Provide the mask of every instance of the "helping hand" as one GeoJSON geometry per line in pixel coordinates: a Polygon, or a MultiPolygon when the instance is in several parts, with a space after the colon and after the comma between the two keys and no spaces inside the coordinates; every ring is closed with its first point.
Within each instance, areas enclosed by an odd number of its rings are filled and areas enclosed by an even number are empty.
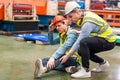
{"type": "Polygon", "coordinates": [[[69,58],[68,55],[65,55],[61,57],[60,60],[61,64],[65,63],[68,59],[69,58]]]}

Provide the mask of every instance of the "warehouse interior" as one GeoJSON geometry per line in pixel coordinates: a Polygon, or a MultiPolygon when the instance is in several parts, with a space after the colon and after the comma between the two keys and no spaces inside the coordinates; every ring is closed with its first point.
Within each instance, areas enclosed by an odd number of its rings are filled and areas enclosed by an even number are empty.
{"type": "MultiPolygon", "coordinates": [[[[1,55],[0,62],[1,66],[0,67],[0,79],[3,80],[120,80],[120,28],[120,0],[0,0],[0,57],[1,55]],[[67,1],[75,1],[80,5],[82,10],[88,10],[94,12],[100,16],[106,21],[107,21],[112,28],[114,33],[117,35],[116,45],[115,48],[109,51],[104,52],[100,52],[98,55],[108,60],[110,64],[110,66],[105,72],[99,73],[92,73],[92,77],[91,78],[81,79],[77,79],[73,78],[67,73],[62,71],[58,71],[54,70],[48,73],[43,74],[41,78],[35,79],[34,78],[34,73],[35,63],[36,59],[40,58],[49,57],[56,51],[60,44],[56,45],[51,45],[49,44],[48,35],[48,28],[50,23],[53,19],[55,15],[59,14],[64,15],[64,8],[67,1]]],[[[94,68],[94,67],[98,65],[94,64],[96,63],[90,62],[90,69],[94,68]]],[[[72,24],[72,28],[78,29],[75,24],[72,24]]],[[[55,30],[55,35],[59,35],[58,34],[55,30]]]]}

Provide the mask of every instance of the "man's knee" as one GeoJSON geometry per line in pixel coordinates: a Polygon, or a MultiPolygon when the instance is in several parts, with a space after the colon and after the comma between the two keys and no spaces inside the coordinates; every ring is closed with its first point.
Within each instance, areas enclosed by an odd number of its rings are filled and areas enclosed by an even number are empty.
{"type": "Polygon", "coordinates": [[[86,45],[88,40],[86,39],[88,38],[85,38],[80,41],[80,45],[86,45]]]}

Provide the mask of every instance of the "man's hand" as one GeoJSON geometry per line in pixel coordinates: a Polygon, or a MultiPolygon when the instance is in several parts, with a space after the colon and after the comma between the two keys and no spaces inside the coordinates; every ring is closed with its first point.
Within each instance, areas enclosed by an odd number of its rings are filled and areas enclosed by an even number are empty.
{"type": "Polygon", "coordinates": [[[54,64],[55,60],[54,57],[51,57],[47,63],[47,67],[49,67],[51,69],[55,67],[55,62],[54,64]]]}
{"type": "Polygon", "coordinates": [[[54,31],[55,27],[54,28],[53,24],[52,22],[49,26],[49,31],[54,31]]]}
{"type": "Polygon", "coordinates": [[[65,63],[67,61],[69,57],[68,55],[65,55],[61,57],[60,60],[61,64],[65,63]]]}
{"type": "Polygon", "coordinates": [[[59,59],[61,63],[62,64],[66,62],[70,56],[74,54],[75,50],[71,49],[67,54],[63,56],[59,59]]]}

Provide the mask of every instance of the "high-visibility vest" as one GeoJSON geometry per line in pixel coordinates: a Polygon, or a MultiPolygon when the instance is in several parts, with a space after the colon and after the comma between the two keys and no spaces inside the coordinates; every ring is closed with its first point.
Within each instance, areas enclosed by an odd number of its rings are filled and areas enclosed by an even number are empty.
{"type": "MultiPolygon", "coordinates": [[[[67,34],[64,32],[60,34],[60,45],[64,44],[65,43],[67,38],[67,34]]],[[[77,61],[81,66],[82,62],[81,59],[78,53],[79,52],[74,52],[74,53],[73,57],[74,55],[77,59],[77,61]]],[[[66,55],[68,53],[68,49],[65,53],[66,55]]]]}
{"type": "Polygon", "coordinates": [[[97,36],[103,38],[109,42],[115,42],[116,40],[116,36],[113,32],[111,27],[110,27],[108,23],[99,16],[96,14],[92,12],[85,12],[85,13],[82,19],[82,23],[80,19],[79,21],[78,19],[77,24],[80,24],[78,25],[82,27],[84,24],[84,23],[89,22],[96,24],[100,29],[98,32],[91,33],[90,36],[97,36]]]}

